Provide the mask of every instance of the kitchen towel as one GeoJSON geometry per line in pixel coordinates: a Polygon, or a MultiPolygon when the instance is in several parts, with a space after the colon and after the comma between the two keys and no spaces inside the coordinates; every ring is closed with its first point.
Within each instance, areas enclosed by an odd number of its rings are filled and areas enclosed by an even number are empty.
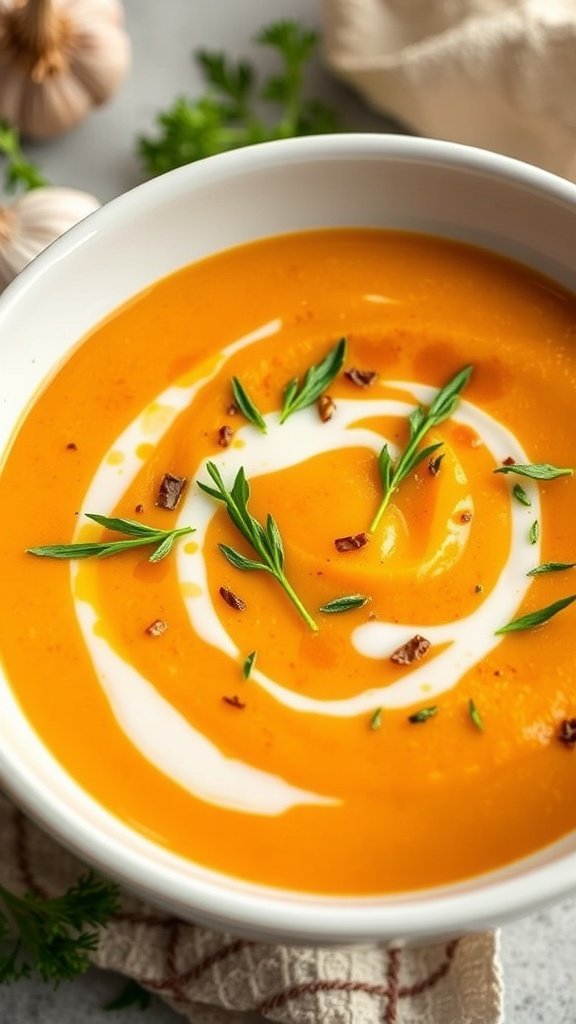
{"type": "Polygon", "coordinates": [[[576,0],[323,0],[326,63],[334,72],[354,87],[374,109],[395,117],[419,134],[470,144],[508,154],[576,181],[576,0]]]}
{"type": "MultiPolygon", "coordinates": [[[[388,948],[376,944],[343,948],[302,948],[275,946],[241,939],[177,920],[124,894],[121,911],[101,934],[99,946],[92,959],[96,965],[123,973],[166,1000],[184,1018],[198,1024],[240,1024],[248,1010],[281,1024],[499,1024],[502,1020],[502,987],[497,934],[486,933],[414,948],[388,948]]],[[[34,891],[43,896],[60,895],[85,868],[30,821],[0,794],[0,883],[15,892],[34,891]]]]}

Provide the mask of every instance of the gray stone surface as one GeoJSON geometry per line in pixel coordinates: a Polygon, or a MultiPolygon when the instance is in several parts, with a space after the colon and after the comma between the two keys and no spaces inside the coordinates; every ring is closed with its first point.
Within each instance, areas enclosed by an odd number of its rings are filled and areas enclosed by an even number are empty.
{"type": "MultiPolygon", "coordinates": [[[[154,114],[180,93],[196,93],[202,84],[191,59],[191,51],[198,46],[222,48],[237,54],[252,53],[262,68],[268,65],[261,52],[249,42],[262,23],[284,16],[296,17],[309,24],[318,23],[317,5],[309,0],[184,0],[127,0],[128,24],[134,47],[134,67],[129,80],[111,104],[94,114],[73,133],[49,144],[31,146],[28,150],[54,184],[66,184],[92,191],[104,202],[138,183],[144,177],[135,155],[134,139],[138,133],[150,130],[154,114]]],[[[504,928],[502,938],[506,985],[507,1024],[576,1024],[576,902],[570,902],[504,928]]],[[[179,1018],[156,1000],[146,1012],[134,1009],[111,1015],[102,1010],[104,1003],[117,993],[123,982],[116,976],[93,971],[84,978],[55,992],[33,981],[0,990],[0,1024],[129,1024],[139,1019],[149,1024],[175,1024],[179,1018]]],[[[316,92],[339,108],[345,126],[355,130],[390,130],[392,125],[366,110],[348,90],[328,78],[317,61],[310,78],[316,92]]]]}

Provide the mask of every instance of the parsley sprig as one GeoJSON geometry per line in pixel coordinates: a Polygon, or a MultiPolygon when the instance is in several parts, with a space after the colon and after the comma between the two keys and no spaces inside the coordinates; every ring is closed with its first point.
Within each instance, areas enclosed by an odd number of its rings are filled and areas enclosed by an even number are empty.
{"type": "Polygon", "coordinates": [[[284,551],[282,539],[277,525],[272,515],[268,514],[264,527],[253,517],[248,508],[250,489],[242,466],[238,471],[231,489],[227,488],[215,463],[208,461],[205,466],[216,487],[197,481],[200,489],[225,505],[229,518],[254,551],[260,556],[260,561],[247,557],[235,549],[225,544],[219,544],[220,550],[229,563],[241,571],[260,570],[267,572],[276,579],[306,623],[314,632],[318,632],[318,627],[287,579],[284,570],[284,551]]]}
{"type": "Polygon", "coordinates": [[[386,443],[378,456],[378,465],[383,491],[383,496],[370,527],[371,534],[376,530],[393,495],[404,479],[408,477],[419,464],[434,453],[441,446],[441,442],[423,448],[419,447],[426,434],[433,428],[450,417],[458,404],[461,393],[469,381],[473,367],[469,365],[460,370],[436,395],[428,411],[419,406],[409,415],[409,443],[394,464],[386,443]]]}
{"type": "Polygon", "coordinates": [[[48,183],[39,170],[37,166],[28,160],[21,149],[18,131],[5,120],[0,120],[0,153],[6,160],[4,185],[8,192],[13,192],[20,186],[27,191],[36,188],[46,186],[48,183]]]}
{"type": "Polygon", "coordinates": [[[25,549],[27,554],[58,559],[84,559],[92,557],[105,558],[144,546],[157,545],[149,558],[149,562],[157,563],[169,554],[178,538],[194,532],[193,528],[188,526],[177,529],[164,530],[149,526],[139,522],[120,518],[111,518],[96,514],[86,513],[86,517],[105,528],[135,538],[130,540],[116,540],[101,542],[81,542],[61,545],[53,544],[25,549]]]}
{"type": "Polygon", "coordinates": [[[87,872],[60,897],[46,899],[32,893],[19,897],[0,885],[0,984],[31,976],[36,971],[43,980],[55,984],[72,979],[87,970],[89,953],[97,948],[98,935],[93,929],[105,924],[118,909],[118,891],[116,886],[99,879],[91,872],[87,872]]]}
{"type": "Polygon", "coordinates": [[[208,85],[208,92],[195,101],[180,96],[172,106],[157,117],[159,132],[157,137],[140,137],[138,144],[139,155],[150,174],[159,174],[210,155],[264,141],[306,135],[320,134],[339,130],[338,119],[331,109],[317,99],[304,99],[304,73],[318,42],[318,34],[290,20],[283,20],[268,25],[257,35],[255,43],[275,50],[281,62],[280,70],[258,85],[253,64],[245,60],[234,61],[222,52],[198,51],[196,59],[208,85]],[[263,101],[279,111],[275,119],[270,120],[259,116],[263,101]]]}

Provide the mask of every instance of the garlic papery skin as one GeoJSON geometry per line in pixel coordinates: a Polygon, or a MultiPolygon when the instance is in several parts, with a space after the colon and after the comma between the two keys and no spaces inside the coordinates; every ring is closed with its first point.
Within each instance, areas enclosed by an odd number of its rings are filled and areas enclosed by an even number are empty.
{"type": "Polygon", "coordinates": [[[63,133],[78,124],[94,106],[104,103],[115,91],[129,68],[131,56],[130,40],[123,27],[123,8],[120,0],[0,0],[0,118],[5,118],[25,136],[41,138],[63,133]]]}
{"type": "Polygon", "coordinates": [[[0,292],[4,289],[31,260],[68,229],[98,208],[100,204],[94,196],[74,189],[51,187],[41,187],[28,192],[16,200],[0,209],[0,292]]]}

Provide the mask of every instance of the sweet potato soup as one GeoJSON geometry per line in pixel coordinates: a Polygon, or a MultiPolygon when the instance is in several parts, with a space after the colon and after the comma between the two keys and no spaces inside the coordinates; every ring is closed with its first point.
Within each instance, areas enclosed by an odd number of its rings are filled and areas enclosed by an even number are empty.
{"type": "Polygon", "coordinates": [[[95,328],[35,399],[5,458],[0,479],[0,649],[5,671],[28,718],[62,766],[113,814],[157,843],[211,869],[267,885],[317,893],[375,894],[450,883],[526,856],[576,827],[575,544],[576,299],[525,268],[468,246],[414,234],[339,229],[272,238],[219,254],[160,281],[95,328]]]}

